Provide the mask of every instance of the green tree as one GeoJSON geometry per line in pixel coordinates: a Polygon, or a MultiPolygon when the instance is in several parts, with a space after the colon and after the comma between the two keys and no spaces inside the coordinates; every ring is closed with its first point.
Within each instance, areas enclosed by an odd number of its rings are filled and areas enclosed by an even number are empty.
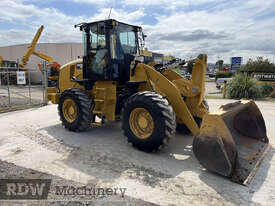
{"type": "Polygon", "coordinates": [[[256,57],[258,58],[254,61],[251,59],[248,60],[247,64],[239,69],[239,71],[244,72],[252,73],[253,72],[260,72],[271,73],[275,73],[275,66],[272,62],[271,64],[268,59],[265,59],[264,61],[263,57],[256,57]]]}

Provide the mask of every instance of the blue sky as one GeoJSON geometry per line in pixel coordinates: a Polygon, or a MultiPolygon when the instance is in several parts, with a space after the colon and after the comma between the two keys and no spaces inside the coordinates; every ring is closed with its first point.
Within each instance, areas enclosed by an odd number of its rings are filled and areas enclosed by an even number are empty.
{"type": "Polygon", "coordinates": [[[195,57],[200,53],[207,53],[210,61],[214,61],[221,57],[228,61],[230,56],[243,56],[244,58],[260,56],[269,57],[272,61],[275,54],[275,0],[269,0],[262,1],[254,0],[183,0],[121,0],[119,1],[111,0],[12,0],[0,0],[0,8],[5,8],[0,10],[0,46],[29,43],[38,27],[43,24],[45,28],[39,42],[81,42],[81,36],[80,32],[73,28],[73,25],[82,22],[106,19],[111,8],[112,12],[111,17],[125,22],[134,24],[141,25],[148,37],[145,45],[151,50],[183,58],[195,57]]]}

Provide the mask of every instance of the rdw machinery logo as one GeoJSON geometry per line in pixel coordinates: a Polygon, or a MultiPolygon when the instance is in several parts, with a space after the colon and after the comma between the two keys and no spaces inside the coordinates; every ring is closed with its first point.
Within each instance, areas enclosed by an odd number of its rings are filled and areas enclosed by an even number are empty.
{"type": "Polygon", "coordinates": [[[29,199],[36,200],[40,200],[47,199],[51,183],[51,179],[0,179],[0,199],[5,200],[25,200],[29,199]]]}

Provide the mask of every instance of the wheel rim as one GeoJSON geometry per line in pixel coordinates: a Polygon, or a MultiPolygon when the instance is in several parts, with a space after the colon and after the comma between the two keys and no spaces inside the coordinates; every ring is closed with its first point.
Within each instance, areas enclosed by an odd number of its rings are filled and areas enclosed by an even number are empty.
{"type": "Polygon", "coordinates": [[[134,108],[136,109],[132,110],[131,115],[130,113],[129,123],[131,130],[134,134],[137,137],[141,139],[145,139],[151,136],[153,132],[154,128],[154,124],[153,119],[151,115],[146,109],[142,108],[134,108]]]}
{"type": "Polygon", "coordinates": [[[75,103],[72,99],[66,99],[63,104],[62,111],[64,116],[67,122],[68,121],[70,123],[74,122],[76,120],[77,114],[77,107],[75,103]]]}

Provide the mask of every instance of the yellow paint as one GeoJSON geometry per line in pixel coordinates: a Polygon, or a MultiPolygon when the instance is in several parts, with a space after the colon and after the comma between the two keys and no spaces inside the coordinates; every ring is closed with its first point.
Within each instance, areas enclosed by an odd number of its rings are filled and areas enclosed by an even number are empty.
{"type": "Polygon", "coordinates": [[[186,104],[181,95],[181,92],[177,86],[163,75],[150,66],[140,63],[136,66],[135,75],[131,77],[132,82],[133,81],[146,81],[146,83],[140,86],[146,89],[146,91],[154,91],[166,97],[173,108],[179,122],[183,122],[186,124],[193,134],[198,134],[199,132],[199,128],[196,123],[186,104]]]}
{"type": "Polygon", "coordinates": [[[148,65],[152,67],[153,67],[159,64],[160,63],[154,62],[149,62],[148,65]]]}
{"type": "MultiPolygon", "coordinates": [[[[116,88],[117,84],[115,82],[105,81],[97,81],[94,85],[92,90],[86,92],[91,95],[93,99],[95,104],[93,112],[100,117],[105,116],[106,120],[115,120],[116,96],[116,88]]],[[[82,63],[82,59],[79,59],[68,63],[60,68],[59,79],[58,78],[59,88],[59,92],[51,90],[50,89],[47,96],[48,100],[55,104],[58,103],[59,96],[68,88],[79,88],[85,90],[84,86],[83,86],[76,82],[72,81],[72,77],[76,77],[77,79],[82,80],[83,79],[82,70],[80,69],[76,69],[76,64],[82,63]]]]}
{"type": "Polygon", "coordinates": [[[192,72],[191,85],[191,89],[189,90],[189,94],[186,99],[186,104],[187,104],[190,111],[193,115],[198,117],[203,118],[204,115],[208,113],[208,112],[203,103],[202,102],[204,98],[205,88],[205,77],[207,62],[207,55],[203,54],[200,54],[198,58],[195,59],[195,61],[192,72]]]}
{"type": "Polygon", "coordinates": [[[59,94],[57,88],[53,87],[49,87],[47,88],[46,89],[46,96],[47,100],[52,102],[53,104],[57,104],[60,96],[60,92],[59,94]]]}
{"type": "Polygon", "coordinates": [[[115,120],[116,99],[116,89],[117,85],[115,82],[107,81],[98,81],[94,84],[92,92],[95,105],[93,111],[93,113],[101,117],[105,115],[106,120],[115,120]]]}
{"type": "MultiPolygon", "coordinates": [[[[139,62],[135,69],[135,74],[130,76],[130,81],[145,81],[139,85],[138,91],[154,91],[167,98],[173,109],[177,117],[177,122],[181,123],[185,123],[192,133],[195,135],[199,134],[199,128],[193,117],[195,116],[203,118],[208,112],[202,102],[204,96],[205,86],[205,78],[207,55],[200,55],[195,61],[191,80],[187,80],[172,70],[167,70],[161,73],[157,71],[152,67],[139,62]]],[[[91,91],[86,91],[93,97],[94,105],[93,113],[100,117],[104,117],[108,120],[115,120],[115,112],[117,100],[116,99],[116,94],[117,82],[105,81],[96,81],[91,91]]],[[[48,99],[57,104],[60,94],[69,88],[79,88],[84,89],[82,86],[75,82],[71,81],[72,76],[82,80],[82,70],[75,69],[75,65],[82,62],[82,59],[79,59],[62,66],[59,76],[59,92],[49,91],[48,99]]],[[[141,117],[135,122],[141,129],[147,126],[146,120],[141,117]]]]}
{"type": "Polygon", "coordinates": [[[63,115],[67,122],[68,121],[70,123],[74,122],[76,120],[77,116],[77,107],[75,103],[72,99],[69,98],[67,99],[63,102],[62,109],[63,115]]]}
{"type": "Polygon", "coordinates": [[[60,93],[64,92],[66,89],[71,88],[80,88],[84,90],[84,86],[80,85],[80,84],[75,82],[71,80],[73,78],[71,77],[75,77],[80,80],[84,79],[83,78],[82,71],[81,69],[76,69],[76,64],[82,63],[82,59],[77,59],[77,60],[70,62],[64,65],[60,68],[59,77],[59,81],[58,81],[60,93]]]}
{"type": "Polygon", "coordinates": [[[142,108],[136,108],[130,113],[129,123],[131,131],[133,132],[135,136],[141,139],[146,139],[151,136],[154,130],[154,123],[153,119],[151,115],[146,109],[142,108]]]}
{"type": "Polygon", "coordinates": [[[171,69],[165,69],[167,70],[163,70],[162,73],[165,77],[171,81],[181,79],[183,79],[182,76],[173,70],[171,69]]]}
{"type": "Polygon", "coordinates": [[[162,95],[162,96],[166,96],[169,102],[172,106],[175,112],[177,117],[177,121],[181,123],[185,123],[190,130],[195,135],[199,133],[199,129],[197,125],[194,120],[193,115],[201,118],[209,112],[202,103],[204,97],[205,85],[205,74],[206,70],[207,56],[203,54],[198,57],[195,61],[191,80],[185,80],[182,76],[171,70],[166,70],[161,74],[151,67],[147,65],[142,64],[138,64],[135,72],[135,76],[130,79],[136,81],[146,81],[146,83],[140,86],[147,90],[155,91],[162,95]],[[185,97],[185,100],[182,98],[185,97]]]}
{"type": "MultiPolygon", "coordinates": [[[[191,80],[187,80],[172,70],[167,70],[161,74],[152,67],[151,66],[140,63],[136,66],[135,75],[130,77],[130,81],[144,81],[145,83],[140,84],[138,91],[154,91],[167,98],[169,102],[172,106],[176,114],[178,122],[186,124],[193,134],[199,134],[199,129],[193,117],[194,116],[202,117],[208,112],[202,103],[204,88],[204,76],[206,69],[206,55],[202,55],[200,59],[196,59],[191,80]],[[187,99],[183,100],[183,95],[187,99]]],[[[105,116],[106,120],[115,120],[116,96],[116,91],[117,83],[109,81],[97,81],[91,91],[86,91],[93,97],[95,105],[93,111],[93,112],[100,117],[105,116]]],[[[67,64],[61,67],[59,75],[59,93],[56,94],[51,91],[50,95],[47,95],[48,99],[54,103],[57,103],[60,94],[69,88],[80,88],[84,90],[84,87],[75,82],[71,81],[72,77],[76,77],[78,79],[82,79],[82,70],[76,69],[75,64],[82,63],[82,59],[78,59],[67,64]]]]}

